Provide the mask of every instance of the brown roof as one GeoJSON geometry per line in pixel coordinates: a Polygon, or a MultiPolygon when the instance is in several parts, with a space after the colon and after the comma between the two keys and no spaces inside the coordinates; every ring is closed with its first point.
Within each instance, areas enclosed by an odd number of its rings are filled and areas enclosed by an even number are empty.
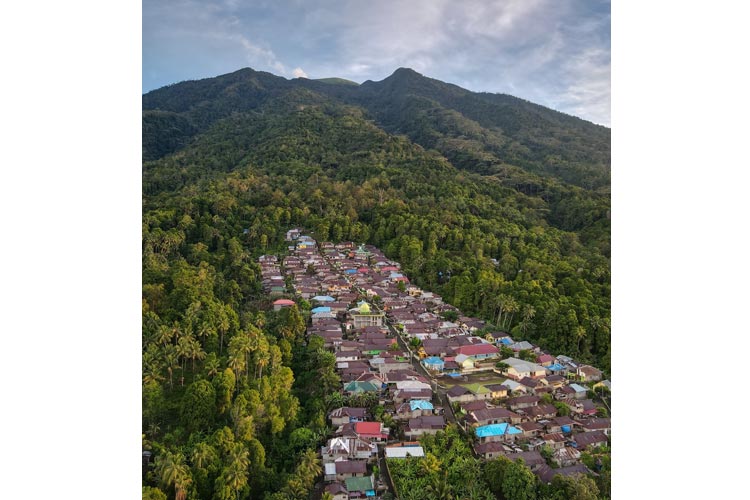
{"type": "Polygon", "coordinates": [[[359,473],[366,474],[367,472],[367,462],[363,460],[343,460],[335,462],[335,469],[337,474],[355,474],[359,473]]]}
{"type": "Polygon", "coordinates": [[[592,432],[587,432],[576,434],[573,438],[577,445],[579,449],[584,449],[588,446],[593,444],[606,443],[608,440],[607,436],[601,431],[594,431],[592,432]]]}

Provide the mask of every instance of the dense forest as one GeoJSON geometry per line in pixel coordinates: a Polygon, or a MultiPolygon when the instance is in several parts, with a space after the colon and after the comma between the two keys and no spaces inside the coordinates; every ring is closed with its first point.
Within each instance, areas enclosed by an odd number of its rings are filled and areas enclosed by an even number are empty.
{"type": "MultiPolygon", "coordinates": [[[[155,461],[144,477],[144,498],[307,498],[321,469],[315,450],[329,432],[325,414],[342,403],[334,358],[316,339],[305,340],[305,307],[273,312],[261,288],[257,256],[285,252],[284,233],[293,226],[309,229],[318,241],[373,243],[398,262],[417,285],[442,295],[445,301],[502,329],[557,353],[573,356],[610,372],[610,311],[609,130],[510,96],[474,93],[401,69],[382,82],[290,80],[246,69],[222,77],[173,85],[143,95],[143,441],[155,461]]],[[[466,485],[484,496],[488,486],[479,479],[466,485]]]]}

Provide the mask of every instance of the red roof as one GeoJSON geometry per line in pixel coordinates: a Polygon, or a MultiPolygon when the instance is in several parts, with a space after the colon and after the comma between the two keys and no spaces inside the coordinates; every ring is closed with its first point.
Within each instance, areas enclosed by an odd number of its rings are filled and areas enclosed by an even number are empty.
{"type": "Polygon", "coordinates": [[[355,425],[355,431],[357,434],[370,435],[376,435],[381,433],[381,422],[357,422],[355,425]]]}
{"type": "Polygon", "coordinates": [[[370,271],[370,269],[368,268],[360,268],[359,267],[358,272],[363,273],[369,273],[370,271]]]}
{"type": "Polygon", "coordinates": [[[490,344],[481,343],[483,344],[479,344],[469,345],[454,348],[455,352],[469,356],[480,354],[484,354],[499,353],[498,348],[490,344]]]}
{"type": "Polygon", "coordinates": [[[278,299],[272,304],[277,305],[295,305],[295,302],[291,300],[287,299],[278,299]]]}
{"type": "Polygon", "coordinates": [[[554,361],[554,357],[548,354],[543,354],[537,357],[537,362],[540,363],[546,362],[549,361],[554,361]]]}

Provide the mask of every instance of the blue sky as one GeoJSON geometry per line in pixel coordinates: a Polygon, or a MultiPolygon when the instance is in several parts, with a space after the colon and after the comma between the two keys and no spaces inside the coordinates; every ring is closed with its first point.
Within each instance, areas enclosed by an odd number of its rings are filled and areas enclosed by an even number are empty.
{"type": "Polygon", "coordinates": [[[143,0],[143,73],[142,88],[144,92],[180,81],[210,77],[249,67],[289,78],[304,76],[311,78],[340,77],[359,82],[384,79],[399,67],[409,67],[425,75],[458,85],[468,90],[507,93],[604,125],[610,126],[610,1],[589,0],[349,0],[276,0],[272,1],[214,0],[143,0]]]}

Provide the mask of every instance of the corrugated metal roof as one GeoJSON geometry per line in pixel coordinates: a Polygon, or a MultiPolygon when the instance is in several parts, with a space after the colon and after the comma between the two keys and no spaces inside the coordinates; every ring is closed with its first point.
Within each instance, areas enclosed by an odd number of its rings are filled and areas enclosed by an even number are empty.
{"type": "Polygon", "coordinates": [[[493,424],[477,427],[475,431],[478,438],[495,436],[508,435],[521,434],[522,431],[506,423],[501,423],[499,424],[493,424]]]}

